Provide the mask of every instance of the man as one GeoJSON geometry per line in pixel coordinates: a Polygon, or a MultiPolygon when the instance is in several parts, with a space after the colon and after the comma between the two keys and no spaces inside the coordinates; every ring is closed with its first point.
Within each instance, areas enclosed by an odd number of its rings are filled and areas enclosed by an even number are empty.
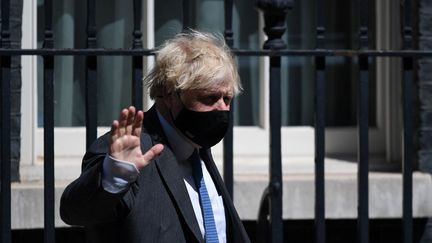
{"type": "Polygon", "coordinates": [[[81,175],[65,189],[61,199],[60,212],[62,219],[68,224],[86,226],[89,242],[165,242],[169,243],[192,242],[250,242],[212,158],[210,148],[222,139],[228,126],[230,103],[233,97],[240,92],[241,88],[235,63],[223,40],[212,35],[195,31],[180,34],[163,44],[157,54],[155,67],[145,79],[150,91],[150,97],[155,100],[155,104],[145,115],[133,107],[122,110],[118,120],[113,121],[110,132],[96,140],[84,156],[81,175]]]}

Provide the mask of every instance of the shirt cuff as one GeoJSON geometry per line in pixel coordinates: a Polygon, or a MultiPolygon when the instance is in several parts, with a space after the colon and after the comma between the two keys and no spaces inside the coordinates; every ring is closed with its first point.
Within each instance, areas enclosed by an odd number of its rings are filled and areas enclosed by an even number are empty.
{"type": "Polygon", "coordinates": [[[135,181],[139,175],[139,171],[133,163],[126,161],[118,160],[112,157],[107,154],[103,162],[102,186],[107,192],[114,193],[118,193],[122,192],[127,189],[130,183],[135,181]]]}

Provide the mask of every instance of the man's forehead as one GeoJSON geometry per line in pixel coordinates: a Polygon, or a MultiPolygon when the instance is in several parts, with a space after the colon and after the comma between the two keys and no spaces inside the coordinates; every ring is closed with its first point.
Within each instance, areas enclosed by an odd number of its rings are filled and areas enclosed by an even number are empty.
{"type": "Polygon", "coordinates": [[[232,85],[226,84],[227,85],[222,85],[212,86],[207,88],[197,89],[197,91],[204,93],[218,93],[231,94],[233,93],[233,89],[232,85]]]}

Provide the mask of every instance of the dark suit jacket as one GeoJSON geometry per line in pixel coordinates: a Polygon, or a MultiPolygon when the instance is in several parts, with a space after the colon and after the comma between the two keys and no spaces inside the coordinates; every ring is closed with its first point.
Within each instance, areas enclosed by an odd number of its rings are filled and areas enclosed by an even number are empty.
{"type": "MultiPolygon", "coordinates": [[[[141,151],[146,151],[158,142],[165,145],[163,152],[147,166],[141,170],[136,182],[132,183],[127,191],[117,194],[111,194],[103,189],[101,183],[102,163],[107,152],[108,146],[108,133],[95,141],[84,156],[81,176],[66,187],[61,199],[60,214],[62,219],[68,224],[85,226],[89,242],[163,242],[170,243],[193,242],[203,242],[199,228],[188,193],[181,174],[179,165],[167,142],[158,118],[154,107],[145,113],[143,133],[141,135],[141,151]]],[[[212,158],[210,150],[201,152],[202,157],[219,193],[223,198],[225,210],[228,242],[249,242],[248,237],[225,187],[212,158]]]]}

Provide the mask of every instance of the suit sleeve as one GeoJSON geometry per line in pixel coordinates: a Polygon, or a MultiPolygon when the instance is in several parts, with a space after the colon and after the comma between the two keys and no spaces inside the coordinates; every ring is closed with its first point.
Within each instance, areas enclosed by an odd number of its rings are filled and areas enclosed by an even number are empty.
{"type": "Polygon", "coordinates": [[[137,189],[136,183],[132,183],[127,190],[121,193],[110,193],[103,189],[102,184],[103,161],[107,152],[108,146],[108,135],[106,134],[93,143],[83,158],[82,171],[80,177],[67,186],[62,194],[60,206],[60,215],[63,221],[71,225],[89,226],[101,223],[105,223],[114,221],[124,216],[128,213],[132,203],[131,196],[137,189]]]}

